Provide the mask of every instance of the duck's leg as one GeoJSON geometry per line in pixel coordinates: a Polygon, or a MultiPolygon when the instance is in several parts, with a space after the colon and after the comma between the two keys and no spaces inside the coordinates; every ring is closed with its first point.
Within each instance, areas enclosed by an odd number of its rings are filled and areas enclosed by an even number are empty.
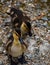
{"type": "Polygon", "coordinates": [[[25,60],[25,57],[23,53],[22,56],[18,59],[19,63],[23,64],[28,62],[25,60]]]}
{"type": "Polygon", "coordinates": [[[11,61],[11,65],[17,65],[17,63],[15,63],[12,59],[11,61]]]}
{"type": "Polygon", "coordinates": [[[11,65],[18,65],[18,63],[13,61],[12,58],[12,56],[9,56],[11,65]]]}

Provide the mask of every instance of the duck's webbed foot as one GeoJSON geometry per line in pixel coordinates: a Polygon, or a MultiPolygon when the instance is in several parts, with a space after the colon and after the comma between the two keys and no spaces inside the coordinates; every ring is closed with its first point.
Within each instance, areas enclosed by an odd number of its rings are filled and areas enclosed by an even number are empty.
{"type": "Polygon", "coordinates": [[[9,56],[11,65],[18,65],[19,62],[16,60],[14,61],[12,58],[12,56],[9,56]]]}
{"type": "Polygon", "coordinates": [[[21,58],[18,59],[19,63],[23,64],[27,64],[27,61],[25,60],[24,53],[21,57],[21,58]]]}

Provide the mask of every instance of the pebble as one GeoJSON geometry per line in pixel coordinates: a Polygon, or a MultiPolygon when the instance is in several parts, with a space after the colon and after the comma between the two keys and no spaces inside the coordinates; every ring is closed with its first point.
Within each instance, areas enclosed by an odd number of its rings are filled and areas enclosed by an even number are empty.
{"type": "Polygon", "coordinates": [[[43,17],[42,20],[44,21],[48,21],[47,17],[43,17]]]}
{"type": "Polygon", "coordinates": [[[43,1],[43,3],[48,1],[46,0],[41,0],[42,3],[43,1]]]}
{"type": "Polygon", "coordinates": [[[3,51],[3,47],[0,47],[0,53],[4,52],[3,51]]]}
{"type": "Polygon", "coordinates": [[[0,65],[5,65],[2,63],[4,62],[0,60],[0,65]]]}

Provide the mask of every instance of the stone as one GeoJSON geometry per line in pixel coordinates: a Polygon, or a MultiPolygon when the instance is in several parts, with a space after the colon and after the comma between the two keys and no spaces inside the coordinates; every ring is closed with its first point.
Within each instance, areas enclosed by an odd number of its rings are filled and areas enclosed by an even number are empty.
{"type": "Polygon", "coordinates": [[[0,60],[0,65],[5,65],[2,63],[4,62],[0,60]]]}
{"type": "Polygon", "coordinates": [[[41,0],[41,2],[47,2],[47,0],[41,0]]]}
{"type": "Polygon", "coordinates": [[[48,21],[47,17],[42,17],[43,22],[44,21],[48,21]]]}
{"type": "Polygon", "coordinates": [[[3,51],[3,47],[0,47],[0,53],[4,52],[3,51]]]}

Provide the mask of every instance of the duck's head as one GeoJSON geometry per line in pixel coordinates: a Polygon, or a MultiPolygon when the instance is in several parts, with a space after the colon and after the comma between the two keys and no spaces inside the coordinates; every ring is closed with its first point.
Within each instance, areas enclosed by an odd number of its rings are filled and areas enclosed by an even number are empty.
{"type": "Polygon", "coordinates": [[[7,14],[11,16],[13,19],[15,16],[19,17],[19,19],[23,17],[23,12],[19,9],[14,7],[10,7],[8,11],[7,10],[7,14]]]}
{"type": "MultiPolygon", "coordinates": [[[[14,18],[15,16],[15,10],[14,12],[13,8],[9,8],[6,13],[9,15],[10,15],[11,18],[14,18]]],[[[14,9],[15,9],[15,8],[14,7],[14,9]]]]}

